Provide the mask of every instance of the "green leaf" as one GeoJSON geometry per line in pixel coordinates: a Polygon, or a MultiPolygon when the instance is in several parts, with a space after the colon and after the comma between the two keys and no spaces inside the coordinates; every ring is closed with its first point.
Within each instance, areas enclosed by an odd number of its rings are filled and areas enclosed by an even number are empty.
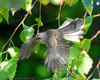
{"type": "Polygon", "coordinates": [[[81,45],[84,50],[89,50],[91,45],[91,41],[89,39],[85,39],[83,40],[81,45]]]}
{"type": "Polygon", "coordinates": [[[37,41],[36,43],[35,50],[36,55],[37,54],[39,50],[40,46],[40,42],[37,41]]]}
{"type": "Polygon", "coordinates": [[[35,21],[38,22],[38,26],[40,27],[44,25],[43,24],[40,18],[36,18],[35,21]]]}
{"type": "Polygon", "coordinates": [[[2,15],[6,20],[8,24],[9,16],[9,9],[4,6],[2,6],[0,10],[1,15],[2,15]]]}
{"type": "Polygon", "coordinates": [[[87,12],[91,15],[93,10],[93,0],[82,0],[84,6],[87,12]]]}
{"type": "Polygon", "coordinates": [[[0,13],[6,20],[8,24],[9,17],[10,5],[8,0],[0,0],[0,13]]]}
{"type": "Polygon", "coordinates": [[[78,63],[77,67],[78,65],[78,70],[81,75],[88,74],[88,73],[92,67],[93,61],[86,52],[87,51],[82,51],[80,56],[79,57],[78,63]]]}
{"type": "Polygon", "coordinates": [[[9,53],[12,58],[16,57],[19,51],[20,50],[16,47],[10,47],[8,50],[9,53]]]}
{"type": "Polygon", "coordinates": [[[60,80],[60,78],[62,78],[67,72],[67,68],[65,66],[64,68],[60,68],[60,70],[58,72],[57,69],[55,71],[53,75],[53,80],[60,80]]]}
{"type": "Polygon", "coordinates": [[[83,75],[79,74],[76,73],[75,75],[78,79],[79,80],[87,80],[85,75],[81,76],[83,75]]]}
{"type": "Polygon", "coordinates": [[[2,53],[0,53],[0,64],[2,61],[2,53]]]}
{"type": "Polygon", "coordinates": [[[32,0],[24,0],[24,4],[23,8],[27,11],[29,11],[31,8],[32,4],[32,0]]]}
{"type": "MultiPolygon", "coordinates": [[[[21,8],[24,2],[24,0],[8,0],[9,2],[11,11],[13,12],[21,8]]],[[[14,14],[13,13],[13,15],[14,15],[14,14]]]]}
{"type": "Polygon", "coordinates": [[[17,62],[18,58],[13,58],[7,61],[2,62],[0,65],[0,79],[4,79],[3,80],[7,78],[8,79],[13,79],[14,78],[17,66],[17,62]]]}
{"type": "Polygon", "coordinates": [[[0,24],[3,20],[3,17],[0,16],[0,24]]]}
{"type": "Polygon", "coordinates": [[[92,24],[93,18],[92,16],[87,16],[85,24],[86,25],[85,28],[85,35],[87,33],[91,24],[92,24]]]}
{"type": "Polygon", "coordinates": [[[79,0],[65,0],[67,4],[69,4],[71,6],[77,3],[79,0]]]}
{"type": "Polygon", "coordinates": [[[34,34],[34,29],[31,27],[25,26],[23,31],[21,32],[20,37],[21,41],[25,42],[27,40],[31,38],[34,34]]]}
{"type": "Polygon", "coordinates": [[[71,61],[77,59],[80,53],[80,47],[79,46],[81,45],[77,44],[75,44],[70,47],[70,52],[69,57],[67,62],[69,63],[67,64],[71,64],[73,62],[71,61]]]}

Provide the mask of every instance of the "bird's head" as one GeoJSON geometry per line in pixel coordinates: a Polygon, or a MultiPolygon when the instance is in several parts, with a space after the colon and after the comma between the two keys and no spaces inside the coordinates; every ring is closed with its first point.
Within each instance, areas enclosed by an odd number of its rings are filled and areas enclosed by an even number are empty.
{"type": "Polygon", "coordinates": [[[46,32],[42,32],[44,33],[37,33],[35,37],[36,40],[42,42],[47,42],[47,37],[46,32]]]}

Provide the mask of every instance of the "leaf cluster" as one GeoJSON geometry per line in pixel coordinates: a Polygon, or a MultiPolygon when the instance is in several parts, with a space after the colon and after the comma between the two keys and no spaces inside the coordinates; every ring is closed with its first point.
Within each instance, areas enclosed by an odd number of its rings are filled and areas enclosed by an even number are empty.
{"type": "MultiPolygon", "coordinates": [[[[53,80],[86,80],[87,78],[86,76],[89,72],[92,67],[93,63],[93,61],[91,57],[89,56],[88,52],[91,47],[91,40],[89,39],[83,38],[80,43],[73,43],[75,44],[70,47],[70,54],[68,59],[67,64],[65,67],[60,69],[59,71],[55,70],[55,71],[52,78],[49,79],[53,80]]],[[[0,78],[1,80],[8,79],[12,80],[14,77],[16,73],[17,63],[19,59],[18,60],[18,56],[19,48],[15,47],[12,41],[13,46],[9,47],[7,50],[7,51],[0,53],[0,78]],[[2,55],[5,54],[5,53],[10,55],[10,59],[8,60],[4,60],[2,59],[2,55]]],[[[5,17],[6,20],[8,24],[9,22],[9,11],[11,11],[14,16],[14,13],[21,8],[29,12],[32,6],[32,0],[4,0],[0,0],[0,23],[2,22],[5,17]]],[[[83,18],[81,19],[84,20],[84,32],[83,36],[86,35],[92,23],[94,16],[92,15],[93,7],[93,0],[82,0],[83,5],[87,12],[88,12],[89,16],[85,16],[84,19],[83,18]]],[[[37,26],[39,31],[39,27],[43,26],[43,24],[41,18],[35,18],[35,21],[38,23],[31,26],[26,26],[23,21],[23,29],[20,33],[20,37],[19,35],[21,41],[24,42],[32,37],[35,33],[34,30],[35,32],[34,26],[37,26]]],[[[72,6],[76,4],[79,0],[63,0],[70,6],[72,6]]],[[[38,53],[40,45],[40,42],[37,42],[36,45],[35,49],[35,53],[38,53]]],[[[40,3],[44,4],[43,1],[46,2],[43,0],[39,0],[40,3]]],[[[46,0],[48,1],[50,0],[46,0]]],[[[38,30],[37,32],[39,32],[38,30]]],[[[52,0],[51,1],[52,3],[52,0]]]]}

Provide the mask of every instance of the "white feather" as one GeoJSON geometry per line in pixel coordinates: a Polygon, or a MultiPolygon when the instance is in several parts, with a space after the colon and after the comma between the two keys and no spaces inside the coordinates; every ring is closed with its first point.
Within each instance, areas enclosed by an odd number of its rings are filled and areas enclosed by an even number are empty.
{"type": "Polygon", "coordinates": [[[70,34],[64,34],[63,38],[64,36],[64,39],[76,42],[80,42],[80,38],[83,38],[82,34],[85,32],[82,31],[77,31],[79,32],[75,32],[70,34]]]}
{"type": "Polygon", "coordinates": [[[67,26],[68,25],[72,22],[72,19],[68,19],[70,20],[66,20],[59,28],[60,29],[67,26]]]}

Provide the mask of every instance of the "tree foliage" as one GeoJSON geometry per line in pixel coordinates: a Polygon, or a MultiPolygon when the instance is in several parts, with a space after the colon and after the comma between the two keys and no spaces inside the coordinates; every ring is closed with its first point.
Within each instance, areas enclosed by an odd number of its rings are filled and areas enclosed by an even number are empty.
{"type": "MultiPolygon", "coordinates": [[[[54,80],[86,80],[87,78],[86,74],[89,74],[89,72],[93,66],[93,61],[91,57],[89,56],[88,52],[91,47],[91,40],[89,39],[83,38],[80,43],[74,43],[74,45],[70,47],[70,54],[67,62],[67,66],[64,66],[66,67],[60,69],[59,71],[55,70],[55,71],[52,78],[47,79],[50,80],[48,79],[54,80]]],[[[57,0],[38,0],[34,1],[30,0],[0,0],[0,23],[2,23],[4,19],[6,20],[9,25],[9,12],[12,12],[12,16],[14,16],[15,12],[21,9],[25,10],[25,11],[31,15],[32,7],[32,2],[35,6],[36,1],[38,1],[40,4],[47,5],[50,3],[53,3],[55,5],[60,5],[60,6],[64,3],[66,3],[70,7],[74,5],[76,5],[77,2],[79,2],[79,0],[58,0],[60,2],[56,2],[57,0]]],[[[3,80],[8,79],[12,80],[16,74],[17,70],[17,64],[19,60],[18,57],[19,48],[16,47],[18,46],[15,46],[11,38],[8,42],[11,42],[12,46],[8,46],[8,49],[6,51],[2,50],[1,49],[0,58],[0,80],[3,80]],[[10,58],[5,60],[1,57],[5,54],[9,54],[10,56],[10,58]]],[[[24,19],[22,23],[23,29],[20,33],[20,37],[19,35],[21,41],[24,42],[28,39],[35,35],[35,30],[34,26],[37,26],[38,28],[37,33],[39,32],[39,28],[44,25],[41,19],[41,12],[39,18],[35,18],[36,24],[31,25],[33,26],[28,26],[24,24],[24,19]]],[[[89,15],[81,19],[84,21],[84,35],[87,35],[87,33],[92,23],[94,16],[94,15],[92,15],[93,9],[93,0],[82,0],[83,5],[86,11],[89,15]]],[[[37,42],[35,49],[35,53],[38,53],[39,49],[41,43],[37,42]]],[[[27,15],[24,17],[27,18],[27,15]]],[[[97,17],[99,16],[97,14],[97,16],[95,15],[97,17]]],[[[8,58],[7,55],[6,58],[8,58]]],[[[12,38],[14,35],[11,37],[12,38]]],[[[15,31],[17,31],[16,29],[15,31]]],[[[40,8],[41,10],[41,7],[40,8]]]]}

